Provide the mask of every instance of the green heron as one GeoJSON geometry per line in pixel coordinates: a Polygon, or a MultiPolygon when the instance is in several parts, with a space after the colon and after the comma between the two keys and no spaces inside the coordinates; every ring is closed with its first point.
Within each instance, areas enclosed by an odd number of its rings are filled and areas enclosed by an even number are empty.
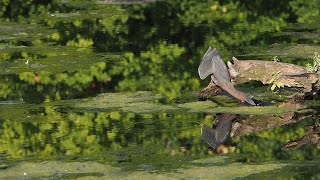
{"type": "Polygon", "coordinates": [[[202,60],[198,68],[198,72],[201,79],[205,79],[207,76],[211,75],[211,79],[214,83],[215,84],[224,90],[237,99],[243,101],[241,102],[246,102],[251,105],[256,105],[254,101],[252,99],[242,92],[234,88],[234,87],[231,82],[231,78],[228,70],[227,67],[221,58],[217,50],[215,49],[212,50],[211,47],[209,47],[202,60]]]}

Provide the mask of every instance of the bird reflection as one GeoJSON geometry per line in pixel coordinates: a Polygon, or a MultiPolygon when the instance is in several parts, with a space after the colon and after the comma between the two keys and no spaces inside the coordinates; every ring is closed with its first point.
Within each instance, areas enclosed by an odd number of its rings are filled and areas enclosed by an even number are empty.
{"type": "Polygon", "coordinates": [[[207,125],[203,125],[202,129],[201,127],[201,132],[202,136],[207,143],[214,149],[215,149],[221,144],[225,141],[230,133],[232,125],[232,121],[236,119],[238,115],[234,114],[226,113],[224,114],[218,115],[214,123],[212,128],[208,127],[207,125]]]}

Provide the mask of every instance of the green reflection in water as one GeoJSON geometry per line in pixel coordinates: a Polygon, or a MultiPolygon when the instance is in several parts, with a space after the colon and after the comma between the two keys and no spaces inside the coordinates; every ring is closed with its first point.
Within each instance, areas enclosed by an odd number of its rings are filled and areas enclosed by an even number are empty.
{"type": "Polygon", "coordinates": [[[319,179],[320,176],[319,171],[319,161],[317,160],[315,161],[299,161],[280,169],[273,170],[265,172],[253,174],[245,177],[243,178],[236,178],[239,179],[275,179],[273,178],[282,179],[319,179]]]}
{"type": "Polygon", "coordinates": [[[289,159],[292,160],[314,160],[319,159],[319,146],[310,145],[306,145],[302,147],[294,149],[288,151],[280,150],[284,144],[293,140],[301,138],[304,136],[305,132],[304,126],[312,123],[314,119],[305,119],[305,120],[295,124],[291,124],[277,128],[264,131],[258,133],[254,135],[246,135],[238,139],[233,139],[237,144],[237,148],[238,153],[242,155],[239,160],[247,162],[261,162],[268,161],[281,160],[285,161],[289,159]]]}
{"type": "MultiPolygon", "coordinates": [[[[191,160],[209,156],[206,144],[201,140],[199,127],[202,123],[211,124],[214,117],[199,112],[213,113],[234,111],[238,110],[249,113],[258,108],[239,109],[233,107],[238,103],[226,98],[217,97],[222,104],[206,102],[194,102],[196,98],[188,95],[199,90],[206,82],[200,82],[196,68],[205,50],[209,45],[218,48],[226,61],[233,55],[243,59],[255,58],[262,59],[271,59],[277,55],[281,61],[305,65],[312,60],[310,56],[319,50],[319,4],[317,0],[311,0],[307,3],[301,0],[256,2],[248,1],[216,1],[212,2],[174,1],[169,0],[149,4],[104,6],[86,1],[75,1],[62,3],[57,1],[49,1],[34,3],[27,1],[23,3],[16,1],[1,1],[0,54],[0,118],[0,142],[1,162],[11,160],[13,165],[17,159],[29,157],[33,160],[45,160],[59,157],[65,160],[87,160],[91,158],[102,163],[122,167],[129,170],[157,171],[184,168],[191,160]],[[150,91],[161,95],[164,99],[154,99],[129,105],[121,103],[110,107],[103,101],[92,106],[87,98],[101,93],[115,91],[125,92],[150,91]]],[[[290,152],[279,152],[279,147],[288,140],[303,136],[303,122],[296,125],[282,127],[232,140],[237,143],[239,157],[235,157],[230,161],[257,162],[264,162],[287,159],[291,160],[318,159],[319,147],[306,146],[290,152]]],[[[266,95],[245,85],[244,90],[266,101],[280,101],[285,98],[276,94],[266,95]]],[[[194,177],[190,174],[210,174],[207,168],[190,172],[187,177],[194,177]]],[[[276,106],[262,108],[261,114],[273,112],[276,106]]],[[[306,173],[314,174],[315,170],[306,173]]],[[[313,165],[311,169],[317,170],[313,165]]]]}
{"type": "MultiPolygon", "coordinates": [[[[162,97],[148,92],[139,92],[135,93],[117,93],[101,95],[103,102],[101,98],[97,98],[103,106],[105,103],[107,108],[99,107],[99,103],[88,108],[81,106],[81,101],[86,102],[85,100],[75,100],[56,102],[48,102],[41,105],[29,105],[24,103],[8,105],[2,105],[1,112],[1,145],[0,151],[10,158],[21,158],[26,156],[51,157],[65,156],[94,157],[105,157],[113,162],[129,162],[129,166],[149,162],[158,168],[162,165],[156,166],[158,160],[153,162],[148,156],[154,159],[159,156],[159,161],[166,157],[181,155],[180,159],[187,154],[186,158],[205,156],[207,152],[207,146],[200,137],[200,128],[202,123],[210,123],[214,117],[204,117],[204,114],[194,113],[187,113],[183,110],[165,109],[159,109],[156,100],[162,97]],[[125,108],[132,103],[146,101],[158,108],[148,111],[161,113],[145,113],[137,108],[131,113],[125,108]],[[109,157],[104,154],[110,151],[119,151],[109,157]]],[[[275,151],[285,143],[293,139],[301,137],[304,133],[303,123],[291,125],[261,132],[255,135],[245,136],[239,139],[234,139],[233,142],[237,142],[238,153],[249,153],[253,156],[245,157],[246,161],[263,161],[288,157],[292,159],[304,159],[315,158],[318,151],[307,146],[296,151],[283,152],[278,155],[275,151]],[[305,151],[310,151],[308,156],[305,156],[305,151]]],[[[262,113],[279,113],[269,109],[262,113]]],[[[229,112],[235,112],[236,108],[229,108],[229,112]]],[[[199,107],[192,107],[200,111],[199,107]]],[[[177,108],[181,105],[173,105],[177,108]]],[[[203,109],[207,108],[200,105],[203,109]]],[[[172,166],[178,166],[179,163],[172,166]]]]}
{"type": "MultiPolygon", "coordinates": [[[[193,166],[190,166],[178,169],[177,172],[168,172],[158,173],[143,171],[124,171],[118,168],[111,167],[107,165],[95,162],[73,162],[65,163],[53,161],[38,163],[38,164],[26,162],[21,163],[11,169],[5,170],[0,176],[6,178],[10,177],[21,178],[77,178],[104,178],[111,179],[115,178],[128,179],[141,179],[145,178],[150,179],[150,178],[165,179],[180,179],[180,177],[213,179],[217,178],[222,179],[229,179],[239,177],[244,177],[249,174],[262,172],[278,169],[284,166],[284,163],[272,163],[265,165],[249,165],[238,163],[231,163],[223,166],[219,165],[211,165],[210,168],[206,167],[201,167],[201,164],[205,164],[203,162],[195,161],[193,166]]],[[[221,162],[221,158],[209,158],[205,161],[212,161],[221,162]]]]}
{"type": "Polygon", "coordinates": [[[203,116],[196,114],[169,114],[165,113],[153,114],[143,114],[139,115],[131,113],[123,113],[118,111],[102,112],[72,112],[65,113],[54,110],[63,108],[54,108],[50,105],[38,108],[36,113],[34,109],[25,109],[22,105],[19,109],[23,109],[23,116],[17,117],[14,115],[8,116],[1,120],[1,143],[0,153],[5,154],[7,159],[29,157],[36,157],[40,159],[51,159],[55,157],[74,156],[81,158],[90,157],[106,163],[118,164],[122,166],[129,162],[128,167],[135,169],[137,164],[141,165],[146,164],[158,169],[171,169],[174,167],[179,167],[179,164],[171,162],[190,158],[195,155],[206,153],[206,145],[200,140],[199,121],[203,116]],[[178,159],[172,158],[170,156],[178,157],[178,159]],[[28,115],[33,113],[37,115],[28,115]],[[185,156],[186,153],[191,156],[185,156]]]}

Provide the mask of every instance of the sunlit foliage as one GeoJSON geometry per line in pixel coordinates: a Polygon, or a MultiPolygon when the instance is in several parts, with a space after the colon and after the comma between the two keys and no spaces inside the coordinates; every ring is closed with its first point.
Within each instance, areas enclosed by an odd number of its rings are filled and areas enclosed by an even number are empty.
{"type": "MultiPolygon", "coordinates": [[[[0,2],[0,101],[0,152],[10,158],[22,158],[28,156],[54,157],[66,155],[79,155],[96,157],[118,150],[128,149],[141,146],[155,154],[159,153],[163,155],[158,158],[160,167],[164,157],[179,155],[201,156],[208,153],[206,144],[201,140],[199,128],[202,121],[209,124],[214,118],[210,115],[176,113],[152,113],[138,114],[121,112],[117,110],[98,112],[73,109],[78,100],[56,104],[61,100],[74,99],[97,95],[102,92],[148,90],[166,97],[166,101],[171,103],[185,93],[199,90],[202,86],[197,73],[197,67],[206,49],[211,46],[219,49],[226,60],[236,53],[241,53],[241,48],[254,45],[258,46],[273,45],[280,42],[269,40],[272,34],[280,31],[290,23],[310,23],[319,24],[319,4],[317,0],[255,1],[242,0],[212,1],[167,0],[149,4],[129,5],[114,5],[102,6],[90,1],[39,1],[27,0],[23,2],[4,0],[0,2]]],[[[296,159],[300,160],[318,158],[319,148],[304,147],[298,150],[289,152],[278,152],[283,143],[302,136],[304,129],[295,126],[291,129],[284,127],[233,140],[237,145],[237,153],[246,153],[251,154],[242,161],[263,161],[279,159],[296,159]]],[[[140,159],[143,155],[137,150],[129,155],[105,155],[106,161],[130,161],[130,158],[140,163],[145,162],[140,159]]],[[[283,39],[287,43],[297,43],[297,39],[283,39]]],[[[313,40],[315,46],[319,41],[313,40]]]]}

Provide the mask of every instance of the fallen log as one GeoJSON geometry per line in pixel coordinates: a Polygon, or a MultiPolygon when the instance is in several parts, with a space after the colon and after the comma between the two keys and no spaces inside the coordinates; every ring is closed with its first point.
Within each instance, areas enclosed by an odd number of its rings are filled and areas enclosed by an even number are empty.
{"type": "MultiPolygon", "coordinates": [[[[227,63],[229,72],[231,77],[231,81],[235,84],[239,84],[248,82],[253,81],[258,81],[264,84],[280,83],[284,86],[292,88],[299,88],[305,93],[315,92],[319,91],[320,87],[319,75],[315,73],[310,72],[304,67],[292,64],[272,61],[254,60],[239,60],[233,56],[233,64],[229,60],[227,63]]],[[[199,99],[207,99],[221,92],[221,89],[215,84],[211,80],[207,87],[198,92],[199,99]]]]}
{"type": "Polygon", "coordinates": [[[314,88],[319,89],[319,77],[317,74],[309,72],[305,67],[300,66],[292,64],[272,61],[252,60],[239,60],[233,56],[233,63],[227,62],[229,72],[231,76],[233,81],[237,84],[251,81],[253,80],[262,82],[264,84],[270,84],[275,81],[279,82],[283,85],[288,87],[303,88],[303,92],[311,92],[314,88]]]}

